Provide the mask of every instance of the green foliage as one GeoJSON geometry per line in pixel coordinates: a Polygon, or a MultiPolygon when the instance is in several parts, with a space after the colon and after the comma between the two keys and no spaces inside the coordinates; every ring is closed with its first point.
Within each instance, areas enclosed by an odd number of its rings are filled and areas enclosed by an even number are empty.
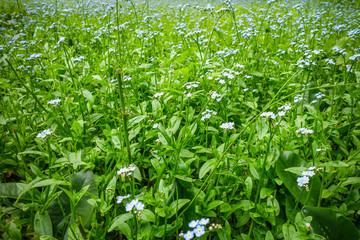
{"type": "Polygon", "coordinates": [[[30,1],[2,1],[0,19],[0,229],[1,239],[85,239],[190,239],[191,234],[200,239],[358,239],[360,226],[360,139],[360,69],[359,34],[360,16],[355,3],[323,1],[178,1],[30,1]]]}

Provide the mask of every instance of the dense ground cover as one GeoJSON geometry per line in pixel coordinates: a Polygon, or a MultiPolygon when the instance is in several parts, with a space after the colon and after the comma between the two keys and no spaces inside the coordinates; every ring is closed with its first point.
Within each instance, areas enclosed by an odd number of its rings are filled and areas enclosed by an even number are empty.
{"type": "Polygon", "coordinates": [[[359,239],[360,215],[360,155],[359,58],[360,12],[355,5],[310,1],[299,3],[284,1],[253,3],[236,2],[185,4],[120,1],[116,2],[64,1],[27,2],[1,2],[0,29],[1,38],[0,81],[1,100],[0,129],[0,181],[1,211],[0,232],[4,239],[198,239],[359,239]]]}

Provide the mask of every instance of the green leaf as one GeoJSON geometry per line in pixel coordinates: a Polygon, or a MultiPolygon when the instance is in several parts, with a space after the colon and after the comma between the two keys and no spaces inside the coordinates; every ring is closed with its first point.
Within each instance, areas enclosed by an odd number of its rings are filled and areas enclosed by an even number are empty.
{"type": "Polygon", "coordinates": [[[274,240],[274,238],[271,232],[269,231],[267,231],[265,238],[265,240],[274,240]]]}
{"type": "Polygon", "coordinates": [[[116,187],[116,176],[114,176],[110,181],[108,185],[107,186],[105,193],[105,196],[106,202],[111,203],[112,199],[114,198],[116,187]]]}
{"type": "Polygon", "coordinates": [[[310,191],[308,192],[303,189],[297,185],[297,181],[298,175],[285,170],[287,169],[297,167],[305,167],[305,162],[299,159],[295,153],[288,151],[280,152],[280,156],[276,162],[276,172],[291,194],[303,204],[303,205],[314,206],[316,205],[320,194],[320,185],[321,183],[319,177],[316,175],[310,178],[310,191]],[[307,201],[307,194],[311,194],[310,195],[307,201]]]}
{"type": "Polygon", "coordinates": [[[94,99],[90,91],[89,91],[85,89],[81,89],[83,94],[85,98],[89,100],[90,102],[94,102],[94,99]]]}
{"type": "Polygon", "coordinates": [[[191,158],[195,156],[195,154],[190,151],[186,149],[181,149],[180,152],[179,156],[185,158],[191,158]]]}
{"type": "Polygon", "coordinates": [[[146,221],[151,222],[155,222],[155,214],[151,211],[147,209],[145,209],[141,211],[141,218],[146,221]]]}
{"type": "Polygon", "coordinates": [[[39,151],[32,150],[28,150],[26,151],[21,152],[18,154],[25,154],[23,155],[28,154],[33,154],[42,156],[47,157],[48,157],[48,153],[39,151]]]}
{"type": "Polygon", "coordinates": [[[255,179],[259,180],[260,178],[259,174],[256,169],[253,165],[253,164],[250,163],[249,165],[249,169],[251,174],[255,179]]]}
{"type": "Polygon", "coordinates": [[[38,211],[35,215],[34,220],[34,235],[36,239],[39,239],[41,235],[42,236],[46,235],[50,236],[53,236],[53,232],[51,219],[47,211],[42,212],[38,211]]]}
{"type": "Polygon", "coordinates": [[[48,186],[54,185],[52,186],[59,185],[68,185],[68,183],[64,181],[60,180],[52,179],[47,179],[37,182],[32,186],[30,187],[32,188],[48,186]]]}
{"type": "Polygon", "coordinates": [[[207,210],[210,210],[215,208],[224,203],[224,202],[220,200],[216,200],[211,202],[210,203],[207,207],[207,210]]]}
{"type": "Polygon", "coordinates": [[[254,208],[255,204],[252,201],[248,200],[241,200],[237,205],[238,207],[244,211],[247,211],[254,208]]]}
{"type": "MultiPolygon", "coordinates": [[[[53,201],[48,209],[49,214],[53,223],[54,232],[56,232],[63,227],[66,227],[66,220],[70,221],[71,210],[70,205],[70,200],[68,196],[63,192],[59,197],[53,201]],[[61,206],[61,208],[58,202],[59,199],[61,206]],[[65,217],[64,216],[62,210],[64,211],[65,217]]],[[[93,172],[90,170],[83,170],[79,172],[71,175],[71,180],[73,191],[80,192],[84,188],[89,185],[87,192],[92,194],[96,196],[98,195],[97,188],[93,172]]],[[[82,224],[86,227],[90,224],[92,215],[95,207],[88,203],[90,196],[84,195],[78,202],[75,208],[76,215],[80,218],[82,224]]],[[[70,180],[69,175],[66,179],[69,181],[70,180]]],[[[72,194],[69,190],[68,193],[72,194]]],[[[68,188],[67,186],[63,189],[68,188]]]]}
{"type": "MultiPolygon", "coordinates": [[[[112,223],[108,230],[108,232],[122,228],[121,226],[125,224],[126,221],[133,218],[133,214],[131,213],[125,213],[113,219],[112,223]]],[[[126,227],[122,227],[125,229],[126,229],[126,227]]],[[[129,239],[131,239],[130,237],[129,239]]]]}
{"type": "Polygon", "coordinates": [[[10,238],[8,239],[15,240],[21,240],[23,239],[20,231],[17,225],[12,221],[9,224],[9,226],[7,230],[7,234],[8,234],[10,238]]]}
{"type": "Polygon", "coordinates": [[[135,117],[130,119],[128,123],[128,128],[130,128],[134,126],[138,123],[142,121],[142,120],[146,118],[146,116],[145,115],[141,115],[139,116],[135,116],[135,117]]]}
{"type": "Polygon", "coordinates": [[[298,233],[293,225],[289,224],[290,223],[287,223],[283,224],[282,228],[283,236],[285,240],[295,240],[299,239],[298,237],[298,233]]]}
{"type": "Polygon", "coordinates": [[[190,202],[190,200],[188,199],[180,199],[173,201],[170,205],[169,210],[167,214],[168,219],[169,218],[173,216],[174,214],[175,216],[176,211],[181,209],[186,203],[190,202]]]}
{"type": "Polygon", "coordinates": [[[244,186],[245,190],[244,188],[247,198],[251,199],[250,198],[252,192],[253,184],[252,178],[250,176],[248,177],[247,177],[244,183],[244,186]]]}
{"type": "Polygon", "coordinates": [[[311,225],[315,233],[323,236],[329,240],[341,240],[356,239],[360,239],[360,235],[358,230],[352,222],[342,215],[336,213],[332,210],[327,208],[313,207],[305,207],[303,211],[305,216],[311,216],[312,220],[311,225]]]}
{"type": "Polygon", "coordinates": [[[96,145],[103,151],[108,153],[111,152],[112,152],[112,148],[111,147],[106,141],[99,139],[96,140],[96,145]]]}
{"type": "MultiPolygon", "coordinates": [[[[17,199],[22,191],[22,189],[26,188],[28,184],[22,183],[0,183],[0,197],[3,198],[10,198],[17,199]]],[[[27,200],[33,200],[33,197],[27,192],[22,195],[22,199],[27,200]]]]}
{"type": "Polygon", "coordinates": [[[218,160],[214,158],[214,159],[209,160],[203,164],[203,165],[200,169],[199,173],[199,177],[200,179],[204,177],[207,173],[215,168],[217,161],[218,160]]]}
{"type": "Polygon", "coordinates": [[[341,186],[342,187],[353,184],[357,184],[360,183],[360,177],[350,177],[342,183],[341,186]]]}

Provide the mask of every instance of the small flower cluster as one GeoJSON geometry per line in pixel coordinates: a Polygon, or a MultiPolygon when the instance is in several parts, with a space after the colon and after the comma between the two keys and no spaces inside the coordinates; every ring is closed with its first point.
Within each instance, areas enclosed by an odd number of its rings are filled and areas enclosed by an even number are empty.
{"type": "Polygon", "coordinates": [[[203,117],[202,115],[201,121],[204,121],[206,119],[211,119],[209,118],[213,115],[217,115],[217,112],[216,112],[212,110],[207,110],[209,109],[205,110],[206,111],[202,112],[203,117]]]}
{"type": "Polygon", "coordinates": [[[298,186],[301,187],[308,187],[308,185],[310,178],[308,177],[311,177],[315,175],[314,169],[316,168],[314,167],[310,167],[309,166],[308,171],[304,171],[302,172],[302,176],[297,178],[298,186]]]}
{"type": "Polygon", "coordinates": [[[43,131],[39,133],[38,133],[36,137],[39,138],[40,138],[44,139],[47,135],[51,135],[52,133],[53,132],[49,129],[43,131]]]}
{"type": "Polygon", "coordinates": [[[325,62],[331,65],[335,65],[335,63],[333,59],[330,59],[328,58],[324,60],[325,62]]]}
{"type": "Polygon", "coordinates": [[[305,134],[312,134],[314,131],[310,129],[305,128],[301,128],[297,130],[296,131],[297,135],[298,133],[305,134]]]}
{"type": "Polygon", "coordinates": [[[129,198],[131,195],[132,194],[129,194],[125,196],[118,196],[117,199],[117,203],[119,204],[125,199],[129,198]]]}
{"type": "Polygon", "coordinates": [[[315,97],[318,98],[316,99],[311,101],[312,104],[317,102],[318,101],[317,99],[321,99],[321,98],[325,96],[326,95],[320,92],[318,93],[317,94],[316,92],[315,97]]]}
{"type": "Polygon", "coordinates": [[[219,229],[223,227],[219,224],[212,223],[212,224],[209,228],[210,232],[211,231],[215,228],[215,229],[219,229]]]}
{"type": "Polygon", "coordinates": [[[193,82],[188,82],[183,85],[183,87],[186,87],[186,89],[190,89],[194,87],[195,88],[197,88],[199,86],[200,82],[195,81],[193,82]]]}
{"type": "Polygon", "coordinates": [[[269,117],[273,119],[277,118],[276,117],[276,113],[275,115],[273,112],[264,112],[259,116],[263,117],[266,117],[267,120],[269,117]]]}
{"type": "Polygon", "coordinates": [[[195,237],[193,236],[200,237],[205,234],[205,227],[208,223],[209,225],[209,218],[203,218],[200,220],[194,220],[189,223],[188,226],[194,230],[190,231],[192,230],[187,231],[187,233],[183,234],[184,233],[180,233],[180,237],[182,236],[186,239],[184,240],[189,240],[195,237]]]}
{"type": "Polygon", "coordinates": [[[360,54],[356,54],[354,55],[350,57],[349,56],[349,60],[350,60],[354,61],[355,59],[360,58],[360,54]]]}
{"type": "Polygon", "coordinates": [[[286,104],[278,108],[278,110],[285,110],[286,111],[291,109],[291,104],[286,104]]]}
{"type": "Polygon", "coordinates": [[[229,123],[224,123],[220,125],[220,128],[225,129],[223,130],[230,129],[234,129],[234,122],[227,122],[229,123]]]}
{"type": "Polygon", "coordinates": [[[123,79],[125,81],[123,82],[130,81],[131,81],[132,77],[127,75],[125,75],[123,79]]]}
{"type": "Polygon", "coordinates": [[[155,98],[159,98],[165,93],[161,92],[158,92],[160,93],[155,93],[153,97],[155,98]]]}
{"type": "Polygon", "coordinates": [[[318,100],[319,99],[325,96],[326,95],[320,92],[318,93],[316,93],[315,96],[318,100]]]}
{"type": "Polygon", "coordinates": [[[50,104],[54,106],[57,106],[61,101],[61,99],[56,99],[48,101],[48,104],[50,104]]]}
{"type": "Polygon", "coordinates": [[[221,95],[215,92],[214,91],[211,95],[212,100],[213,99],[216,99],[217,102],[220,102],[221,100],[221,95]]]}
{"type": "Polygon", "coordinates": [[[300,95],[298,95],[294,97],[294,103],[295,103],[299,102],[303,100],[303,97],[300,95]]]}
{"type": "Polygon", "coordinates": [[[130,176],[135,169],[135,166],[131,165],[127,168],[125,167],[126,168],[122,168],[118,171],[117,172],[118,175],[123,175],[123,176],[127,175],[125,176],[130,176]]]}
{"type": "Polygon", "coordinates": [[[144,210],[144,207],[145,205],[137,199],[133,199],[131,202],[126,204],[126,211],[128,212],[132,211],[135,206],[136,210],[141,211],[139,210],[144,210]]]}
{"type": "Polygon", "coordinates": [[[80,57],[76,57],[74,60],[74,62],[79,62],[85,59],[85,57],[83,56],[78,56],[80,57]]]}
{"type": "Polygon", "coordinates": [[[345,49],[342,49],[337,46],[333,47],[332,50],[336,53],[337,53],[345,55],[347,52],[346,53],[345,49]]]}

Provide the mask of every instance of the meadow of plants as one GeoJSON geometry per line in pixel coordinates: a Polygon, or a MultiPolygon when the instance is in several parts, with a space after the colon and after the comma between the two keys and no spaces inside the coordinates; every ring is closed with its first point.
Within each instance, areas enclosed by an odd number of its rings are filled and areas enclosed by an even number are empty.
{"type": "Polygon", "coordinates": [[[197,2],[173,1],[67,1],[63,0],[27,1],[0,2],[0,136],[0,234],[3,239],[75,239],[221,239],[283,239],[287,240],[310,239],[359,240],[360,214],[360,11],[355,2],[347,1],[340,3],[312,1],[201,1],[197,2]]]}

